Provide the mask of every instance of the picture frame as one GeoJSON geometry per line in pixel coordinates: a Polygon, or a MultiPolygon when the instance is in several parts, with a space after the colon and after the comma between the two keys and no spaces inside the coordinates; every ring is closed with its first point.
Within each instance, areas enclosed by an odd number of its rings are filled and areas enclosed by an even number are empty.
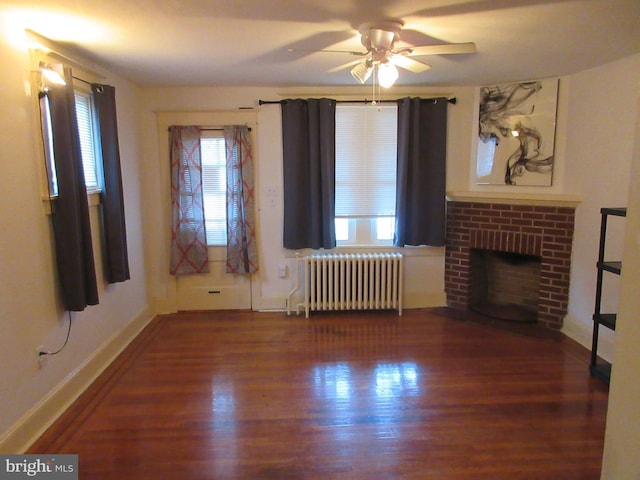
{"type": "Polygon", "coordinates": [[[476,180],[477,184],[517,186],[551,186],[553,177],[556,117],[559,80],[556,78],[480,87],[480,96],[476,180]]]}

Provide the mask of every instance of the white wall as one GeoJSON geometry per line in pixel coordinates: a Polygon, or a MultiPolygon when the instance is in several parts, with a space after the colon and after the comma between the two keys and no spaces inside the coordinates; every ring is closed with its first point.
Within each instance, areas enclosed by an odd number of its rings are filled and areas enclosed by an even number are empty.
{"type": "MultiPolygon", "coordinates": [[[[260,258],[260,270],[255,278],[253,301],[254,309],[262,310],[275,309],[284,310],[286,297],[295,284],[295,276],[290,274],[284,279],[278,278],[278,266],[287,264],[289,272],[295,270],[295,252],[282,248],[282,169],[281,122],[279,105],[258,106],[258,100],[277,100],[288,97],[309,96],[328,96],[339,99],[354,95],[358,98],[366,98],[369,91],[344,87],[327,92],[316,89],[295,90],[290,89],[221,87],[217,88],[170,88],[148,89],[144,90],[143,136],[144,165],[147,180],[145,195],[150,205],[145,216],[150,234],[148,257],[150,261],[149,282],[154,304],[158,311],[169,312],[176,310],[175,279],[168,275],[169,204],[161,192],[167,191],[168,162],[159,162],[161,149],[167,149],[166,139],[158,136],[157,112],[186,111],[217,112],[230,118],[242,107],[257,108],[256,141],[254,156],[256,160],[258,224],[257,229],[258,251],[260,258]]],[[[454,189],[462,171],[463,184],[467,182],[469,152],[473,126],[474,89],[457,87],[445,89],[414,89],[410,92],[395,90],[393,99],[405,95],[456,96],[458,103],[449,107],[448,168],[452,184],[447,186],[454,189]]],[[[405,307],[443,306],[446,301],[444,293],[444,248],[405,249],[405,307]]]]}
{"type": "MultiPolygon", "coordinates": [[[[596,283],[596,263],[598,254],[600,219],[600,207],[627,207],[634,140],[637,103],[637,87],[640,76],[640,54],[570,76],[566,136],[566,189],[583,198],[576,212],[576,225],[572,257],[571,283],[568,315],[565,320],[564,332],[590,349],[596,283]]],[[[613,260],[621,259],[625,225],[625,220],[616,217],[609,220],[606,258],[613,260]]],[[[603,302],[603,312],[617,312],[620,279],[614,275],[605,274],[603,302]]],[[[599,354],[610,361],[613,356],[613,332],[601,327],[599,354]]]]}
{"type": "Polygon", "coordinates": [[[68,320],[58,303],[57,284],[49,216],[45,212],[40,180],[43,160],[38,152],[39,126],[36,111],[37,93],[29,90],[31,74],[29,56],[22,26],[0,9],[0,63],[6,67],[0,78],[0,161],[3,172],[0,178],[0,399],[0,451],[16,452],[22,449],[46,426],[97,371],[99,363],[110,360],[112,340],[127,329],[134,320],[142,323],[149,318],[143,257],[139,158],[138,90],[128,82],[106,75],[105,82],[116,86],[130,265],[132,280],[109,286],[102,280],[97,208],[92,207],[91,218],[95,227],[93,236],[99,280],[100,304],[73,315],[73,326],[68,344],[61,354],[48,358],[46,367],[39,369],[36,351],[41,346],[52,351],[61,346],[67,333],[68,320]]]}

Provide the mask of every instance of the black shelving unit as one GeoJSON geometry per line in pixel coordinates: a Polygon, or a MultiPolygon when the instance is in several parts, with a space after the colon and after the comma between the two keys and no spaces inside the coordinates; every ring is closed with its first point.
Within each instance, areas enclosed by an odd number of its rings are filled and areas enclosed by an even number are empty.
{"type": "Polygon", "coordinates": [[[607,224],[610,216],[625,217],[627,212],[626,208],[601,208],[601,222],[599,252],[597,264],[597,280],[595,305],[593,319],[593,332],[590,369],[591,375],[599,378],[609,384],[612,367],[610,363],[598,358],[597,352],[598,348],[598,341],[599,327],[603,326],[615,331],[617,317],[616,313],[601,313],[601,300],[604,277],[604,273],[607,272],[617,275],[621,275],[622,265],[621,261],[605,261],[605,248],[607,236],[607,224]]]}

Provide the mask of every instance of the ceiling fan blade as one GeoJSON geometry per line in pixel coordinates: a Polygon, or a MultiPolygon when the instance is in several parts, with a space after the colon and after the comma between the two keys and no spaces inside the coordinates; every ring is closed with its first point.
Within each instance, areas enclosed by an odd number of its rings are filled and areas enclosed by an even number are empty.
{"type": "Polygon", "coordinates": [[[407,55],[412,56],[430,55],[453,54],[475,53],[477,51],[475,43],[471,42],[466,43],[452,43],[448,44],[410,47],[407,55]]]}
{"type": "Polygon", "coordinates": [[[293,49],[291,48],[287,50],[290,52],[319,53],[338,53],[347,54],[355,56],[364,56],[368,54],[368,52],[340,50],[323,49],[313,50],[293,49]]]}
{"type": "Polygon", "coordinates": [[[363,62],[363,61],[364,60],[360,59],[359,60],[355,60],[338,66],[327,71],[330,73],[332,73],[340,71],[356,65],[357,64],[363,62]]]}
{"type": "Polygon", "coordinates": [[[431,66],[417,60],[413,59],[401,54],[390,55],[390,60],[393,64],[397,66],[408,70],[415,73],[420,73],[429,70],[431,66]]]}

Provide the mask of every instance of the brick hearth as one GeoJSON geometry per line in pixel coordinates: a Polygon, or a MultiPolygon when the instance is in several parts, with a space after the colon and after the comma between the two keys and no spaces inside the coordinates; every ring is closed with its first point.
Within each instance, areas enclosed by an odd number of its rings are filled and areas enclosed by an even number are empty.
{"type": "Polygon", "coordinates": [[[574,229],[575,207],[560,206],[489,203],[477,201],[448,201],[447,206],[447,240],[445,260],[445,289],[448,305],[453,308],[469,309],[471,300],[471,284],[473,277],[471,270],[471,249],[483,249],[539,256],[541,260],[537,320],[539,324],[555,329],[560,329],[567,311],[569,290],[572,242],[574,229]]]}

